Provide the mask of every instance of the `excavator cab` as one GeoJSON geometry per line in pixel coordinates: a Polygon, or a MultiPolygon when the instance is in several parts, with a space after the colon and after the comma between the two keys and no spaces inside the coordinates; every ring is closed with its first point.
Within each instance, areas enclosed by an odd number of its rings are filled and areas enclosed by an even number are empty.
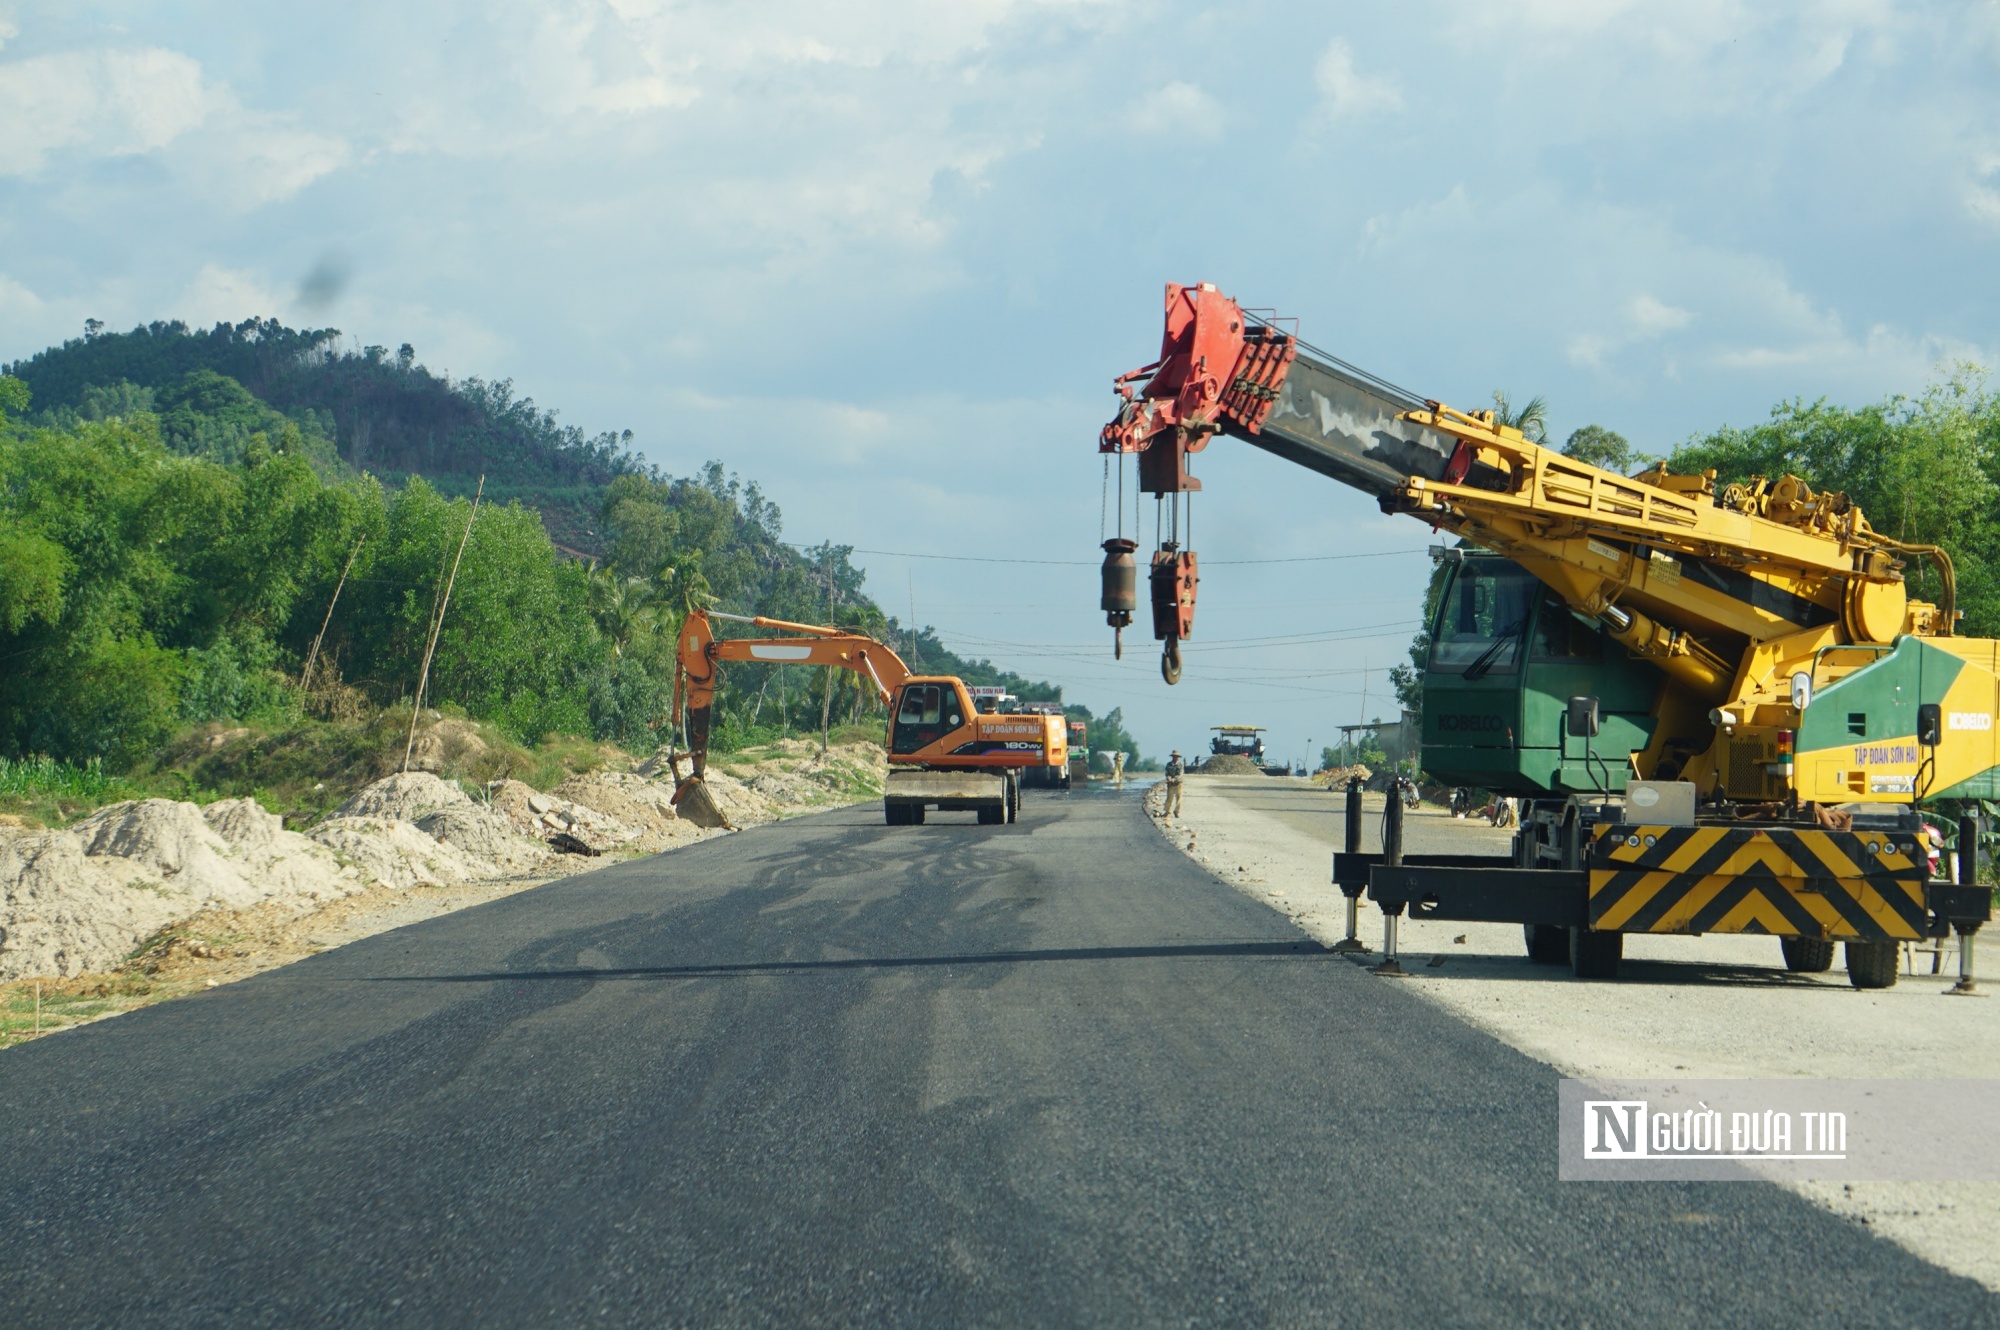
{"type": "Polygon", "coordinates": [[[1646,748],[1655,724],[1652,712],[1664,679],[1656,668],[1633,658],[1594,625],[1582,619],[1527,569],[1502,556],[1466,553],[1453,564],[1431,626],[1431,645],[1423,689],[1424,768],[1440,781],[1526,796],[1622,790],[1630,771],[1629,753],[1646,748]],[[1601,720],[1596,736],[1569,735],[1566,720],[1569,698],[1583,694],[1598,697],[1601,720]]]}
{"type": "Polygon", "coordinates": [[[892,727],[890,751],[896,754],[909,754],[918,752],[965,725],[972,712],[969,702],[951,682],[934,680],[912,680],[904,686],[896,701],[892,727]]]}

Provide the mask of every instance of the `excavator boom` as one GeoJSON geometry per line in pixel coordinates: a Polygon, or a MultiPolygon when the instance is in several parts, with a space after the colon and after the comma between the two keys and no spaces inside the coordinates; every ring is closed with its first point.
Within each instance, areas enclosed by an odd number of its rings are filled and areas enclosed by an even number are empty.
{"type": "Polygon", "coordinates": [[[807,665],[847,669],[866,676],[886,706],[912,673],[892,649],[870,638],[833,627],[800,624],[759,616],[740,616],[696,609],[686,616],[677,645],[676,683],[671,720],[676,733],[684,732],[692,771],[683,780],[675,770],[677,785],[673,803],[694,802],[682,814],[703,825],[728,825],[703,783],[712,728],[714,697],[720,681],[720,664],[725,661],[807,665]],[[801,636],[773,639],[715,639],[712,619],[728,620],[801,636]]]}

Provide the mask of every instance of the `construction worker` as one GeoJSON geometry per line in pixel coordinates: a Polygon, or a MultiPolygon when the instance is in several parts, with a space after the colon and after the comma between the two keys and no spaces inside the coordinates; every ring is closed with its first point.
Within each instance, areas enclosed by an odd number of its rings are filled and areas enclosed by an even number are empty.
{"type": "Polygon", "coordinates": [[[1180,813],[1182,796],[1182,783],[1185,772],[1185,764],[1179,750],[1173,750],[1164,771],[1164,789],[1163,816],[1170,820],[1180,813]]]}

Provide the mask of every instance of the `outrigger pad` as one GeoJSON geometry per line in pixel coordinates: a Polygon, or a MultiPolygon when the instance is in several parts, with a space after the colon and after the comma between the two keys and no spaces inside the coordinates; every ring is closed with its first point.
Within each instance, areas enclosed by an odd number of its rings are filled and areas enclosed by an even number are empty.
{"type": "Polygon", "coordinates": [[[681,819],[703,828],[717,828],[735,830],[702,780],[691,775],[680,783],[671,801],[681,819]]]}

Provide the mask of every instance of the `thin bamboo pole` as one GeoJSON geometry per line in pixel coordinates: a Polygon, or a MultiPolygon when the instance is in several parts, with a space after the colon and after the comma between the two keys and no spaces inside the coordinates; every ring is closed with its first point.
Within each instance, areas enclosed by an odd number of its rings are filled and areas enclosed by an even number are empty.
{"type": "Polygon", "coordinates": [[[364,531],[345,562],[320,630],[313,641],[300,681],[301,692],[308,691],[312,673],[334,610],[353,563],[365,539],[364,531]]]}
{"type": "Polygon", "coordinates": [[[407,773],[413,749],[416,729],[421,712],[421,704],[441,628],[462,556],[483,494],[484,475],[481,475],[473,504],[447,579],[432,627],[421,668],[419,683],[413,703],[413,713],[402,770],[407,773]]]}

